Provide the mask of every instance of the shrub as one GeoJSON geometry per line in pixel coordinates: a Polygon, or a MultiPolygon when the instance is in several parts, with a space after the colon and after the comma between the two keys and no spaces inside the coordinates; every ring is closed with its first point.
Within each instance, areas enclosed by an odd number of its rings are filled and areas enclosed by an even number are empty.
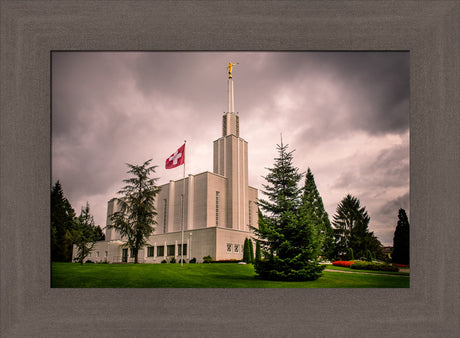
{"type": "Polygon", "coordinates": [[[378,263],[362,261],[355,261],[353,265],[350,267],[353,269],[365,270],[380,271],[384,271],[399,272],[399,267],[384,263],[378,263]]]}
{"type": "Polygon", "coordinates": [[[203,263],[209,263],[215,260],[209,255],[208,256],[204,256],[203,259],[203,263]]]}
{"type": "Polygon", "coordinates": [[[255,257],[255,261],[260,261],[262,260],[261,251],[261,247],[259,242],[257,240],[256,242],[256,248],[255,257]]]}
{"type": "Polygon", "coordinates": [[[349,248],[348,251],[348,259],[350,260],[354,260],[354,253],[352,248],[349,248]]]}
{"type": "Polygon", "coordinates": [[[164,259],[160,262],[163,264],[167,263],[168,262],[164,259]]]}
{"type": "Polygon", "coordinates": [[[320,265],[316,262],[299,261],[295,258],[288,261],[279,259],[277,256],[273,256],[268,259],[260,261],[256,261],[255,264],[256,269],[259,278],[268,280],[287,281],[309,281],[318,279],[320,277],[325,266],[324,265],[320,265]]]}
{"type": "Polygon", "coordinates": [[[241,260],[233,259],[228,259],[226,260],[211,261],[208,263],[237,263],[241,262],[241,260]]]}
{"type": "Polygon", "coordinates": [[[247,263],[249,263],[251,262],[250,257],[249,239],[247,238],[245,238],[243,252],[243,261],[247,263]]]}
{"type": "Polygon", "coordinates": [[[366,253],[366,259],[368,262],[372,262],[373,258],[372,254],[370,250],[367,250],[366,253]]]}
{"type": "Polygon", "coordinates": [[[249,257],[249,261],[246,263],[252,263],[253,265],[254,261],[254,249],[252,240],[249,237],[248,241],[249,257]]]}
{"type": "Polygon", "coordinates": [[[94,263],[93,261],[89,260],[88,260],[84,263],[91,263],[89,264],[94,263]]]}
{"type": "Polygon", "coordinates": [[[191,264],[196,263],[196,258],[195,257],[193,258],[188,262],[191,263],[193,263],[191,264]]]}
{"type": "Polygon", "coordinates": [[[176,263],[176,259],[173,257],[172,257],[169,262],[170,263],[176,263]]]}

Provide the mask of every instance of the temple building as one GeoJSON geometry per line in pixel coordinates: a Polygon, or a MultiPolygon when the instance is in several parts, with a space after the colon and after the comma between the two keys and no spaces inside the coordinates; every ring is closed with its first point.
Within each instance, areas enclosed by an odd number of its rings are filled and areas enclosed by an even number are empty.
{"type": "MultiPolygon", "coordinates": [[[[242,259],[244,240],[251,237],[250,226],[257,227],[258,213],[257,205],[258,189],[248,186],[248,144],[239,134],[239,116],[234,109],[234,90],[232,72],[233,63],[228,64],[228,108],[222,118],[222,136],[213,143],[213,172],[204,172],[197,174],[190,174],[186,178],[170,182],[161,186],[161,191],[156,197],[157,222],[154,233],[150,236],[145,247],[139,251],[138,261],[146,263],[160,263],[165,260],[170,262],[173,257],[177,262],[182,256],[186,262],[194,258],[199,262],[208,254],[216,260],[242,259]]],[[[106,240],[97,242],[91,254],[85,259],[95,262],[106,262],[113,263],[134,261],[131,250],[123,245],[123,239],[116,230],[108,229],[106,233],[106,240]]],[[[111,223],[110,216],[118,209],[116,197],[108,202],[107,215],[107,225],[111,223]]]]}

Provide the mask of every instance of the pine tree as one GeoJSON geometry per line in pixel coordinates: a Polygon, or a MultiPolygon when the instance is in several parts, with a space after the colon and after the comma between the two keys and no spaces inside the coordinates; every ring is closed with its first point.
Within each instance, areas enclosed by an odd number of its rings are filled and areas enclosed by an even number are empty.
{"type": "Polygon", "coordinates": [[[81,209],[81,212],[79,216],[76,220],[76,227],[72,231],[72,239],[75,246],[76,251],[75,256],[75,260],[81,264],[83,264],[84,259],[86,258],[94,247],[96,241],[98,236],[97,228],[94,224],[94,219],[90,212],[90,208],[88,202],[87,202],[85,207],[81,209]]]}
{"type": "Polygon", "coordinates": [[[303,175],[293,164],[293,151],[287,152],[288,146],[282,144],[277,146],[279,156],[275,159],[274,168],[268,168],[269,173],[265,178],[268,184],[264,184],[264,194],[268,196],[268,200],[259,199],[259,205],[264,213],[259,213],[259,229],[253,228],[258,238],[265,260],[256,261],[255,268],[259,276],[264,279],[279,280],[313,280],[319,277],[324,268],[317,263],[318,253],[322,243],[319,235],[319,231],[315,226],[306,206],[302,201],[302,190],[299,185],[303,175]]]}
{"type": "Polygon", "coordinates": [[[337,205],[336,213],[333,218],[334,232],[336,250],[336,254],[343,257],[347,255],[348,249],[352,249],[355,257],[366,257],[366,251],[370,250],[373,255],[379,255],[382,246],[379,240],[374,236],[373,232],[369,232],[368,226],[370,219],[365,208],[360,206],[360,201],[349,194],[337,205]]]}
{"type": "Polygon", "coordinates": [[[155,185],[157,178],[150,178],[149,175],[155,172],[156,166],[150,166],[151,158],[141,165],[136,165],[126,164],[131,169],[126,172],[134,176],[123,181],[127,185],[121,189],[118,193],[124,196],[116,200],[120,206],[120,210],[114,213],[111,217],[113,224],[107,227],[119,231],[123,239],[127,240],[127,246],[133,249],[133,253],[135,258],[135,263],[138,263],[138,252],[146,243],[148,237],[153,233],[156,222],[155,217],[157,214],[154,204],[155,197],[161,189],[155,185]]]}
{"type": "Polygon", "coordinates": [[[399,209],[397,226],[394,233],[393,246],[392,261],[395,263],[406,264],[407,266],[410,262],[410,227],[407,215],[404,209],[399,209]]]}
{"type": "Polygon", "coordinates": [[[303,194],[303,202],[306,206],[307,210],[305,211],[310,213],[312,220],[320,230],[320,232],[324,238],[321,250],[321,255],[326,258],[332,258],[334,251],[334,247],[333,230],[327,213],[325,210],[323,202],[318,190],[312,173],[310,168],[308,168],[306,176],[303,194]]]}
{"type": "Polygon", "coordinates": [[[95,233],[96,235],[95,240],[98,241],[104,241],[105,239],[105,234],[104,234],[102,229],[98,224],[95,228],[95,233]]]}
{"type": "Polygon", "coordinates": [[[243,262],[248,263],[249,263],[249,247],[248,238],[245,238],[243,250],[243,262]]]}
{"type": "Polygon", "coordinates": [[[64,196],[63,190],[59,180],[58,180],[52,188],[51,191],[51,260],[61,262],[70,262],[72,259],[72,242],[71,233],[75,226],[75,213],[68,200],[64,196]]]}

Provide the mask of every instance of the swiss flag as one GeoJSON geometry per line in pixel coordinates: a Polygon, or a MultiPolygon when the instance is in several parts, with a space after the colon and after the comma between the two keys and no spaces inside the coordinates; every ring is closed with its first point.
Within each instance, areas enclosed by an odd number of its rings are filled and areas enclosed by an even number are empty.
{"type": "Polygon", "coordinates": [[[165,168],[167,169],[171,169],[181,165],[184,164],[185,160],[185,142],[178,150],[169,157],[166,160],[165,168]]]}

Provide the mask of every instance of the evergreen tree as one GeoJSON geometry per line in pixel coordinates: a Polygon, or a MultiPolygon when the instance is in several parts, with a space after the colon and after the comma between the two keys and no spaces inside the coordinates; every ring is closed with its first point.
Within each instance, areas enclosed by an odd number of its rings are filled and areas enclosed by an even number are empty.
{"type": "Polygon", "coordinates": [[[318,228],[324,238],[321,250],[321,255],[326,258],[332,258],[334,251],[334,247],[333,230],[327,213],[325,210],[323,202],[315,183],[314,177],[309,167],[306,176],[303,194],[303,202],[307,208],[306,212],[310,213],[311,218],[318,228]]]}
{"type": "Polygon", "coordinates": [[[259,229],[253,228],[257,236],[265,260],[256,261],[255,268],[260,278],[275,280],[313,280],[319,277],[323,269],[317,262],[318,254],[322,244],[319,232],[307,210],[306,204],[302,202],[302,190],[299,185],[303,175],[293,164],[293,151],[287,152],[288,146],[282,144],[277,146],[279,156],[275,159],[274,168],[268,168],[269,173],[265,178],[268,184],[264,184],[264,194],[268,196],[268,200],[259,200],[260,209],[266,213],[259,213],[259,229]]]}
{"type": "Polygon", "coordinates": [[[97,228],[94,224],[94,219],[90,212],[89,205],[87,201],[85,208],[82,208],[80,214],[76,220],[76,226],[72,232],[72,239],[76,249],[75,260],[81,264],[83,264],[84,259],[86,258],[94,247],[96,241],[98,236],[97,228]]]}
{"type": "Polygon", "coordinates": [[[243,262],[248,263],[249,263],[249,245],[248,238],[245,238],[243,250],[243,262]]]}
{"type": "Polygon", "coordinates": [[[127,241],[127,246],[133,249],[133,253],[135,258],[135,263],[138,263],[138,252],[146,243],[148,237],[153,233],[156,222],[155,217],[157,214],[154,204],[155,197],[161,189],[155,185],[157,178],[150,178],[149,175],[155,172],[156,166],[150,166],[151,158],[141,165],[136,165],[126,164],[130,169],[126,172],[134,176],[123,181],[127,185],[121,189],[118,193],[124,196],[116,200],[120,206],[120,210],[114,213],[111,217],[113,224],[107,227],[119,231],[123,239],[127,241]]]}
{"type": "Polygon", "coordinates": [[[404,209],[399,209],[397,225],[394,234],[393,244],[392,261],[395,263],[406,264],[407,266],[410,262],[410,231],[408,218],[404,209]]]}
{"type": "Polygon", "coordinates": [[[71,235],[72,231],[75,227],[75,213],[68,200],[64,196],[63,190],[59,180],[58,180],[52,188],[51,191],[51,260],[61,262],[70,262],[72,259],[72,240],[71,235]]]}
{"type": "Polygon", "coordinates": [[[354,260],[354,255],[353,250],[352,248],[348,248],[348,252],[347,259],[350,260],[354,260]]]}
{"type": "Polygon", "coordinates": [[[348,194],[339,204],[336,210],[336,213],[333,218],[334,232],[336,251],[337,256],[346,256],[348,249],[352,249],[355,257],[361,258],[366,256],[366,250],[370,250],[371,253],[378,254],[381,249],[381,244],[371,231],[370,233],[368,227],[370,219],[365,208],[360,206],[360,201],[355,197],[348,194]]]}
{"type": "Polygon", "coordinates": [[[260,242],[256,241],[256,245],[255,258],[255,262],[258,262],[262,260],[261,253],[261,251],[260,242]]]}
{"type": "Polygon", "coordinates": [[[105,234],[104,234],[102,229],[98,224],[95,228],[95,240],[98,241],[104,241],[105,239],[105,234]]]}
{"type": "Polygon", "coordinates": [[[255,264],[254,263],[254,252],[253,243],[251,239],[249,237],[248,241],[249,255],[249,263],[255,264]]]}

